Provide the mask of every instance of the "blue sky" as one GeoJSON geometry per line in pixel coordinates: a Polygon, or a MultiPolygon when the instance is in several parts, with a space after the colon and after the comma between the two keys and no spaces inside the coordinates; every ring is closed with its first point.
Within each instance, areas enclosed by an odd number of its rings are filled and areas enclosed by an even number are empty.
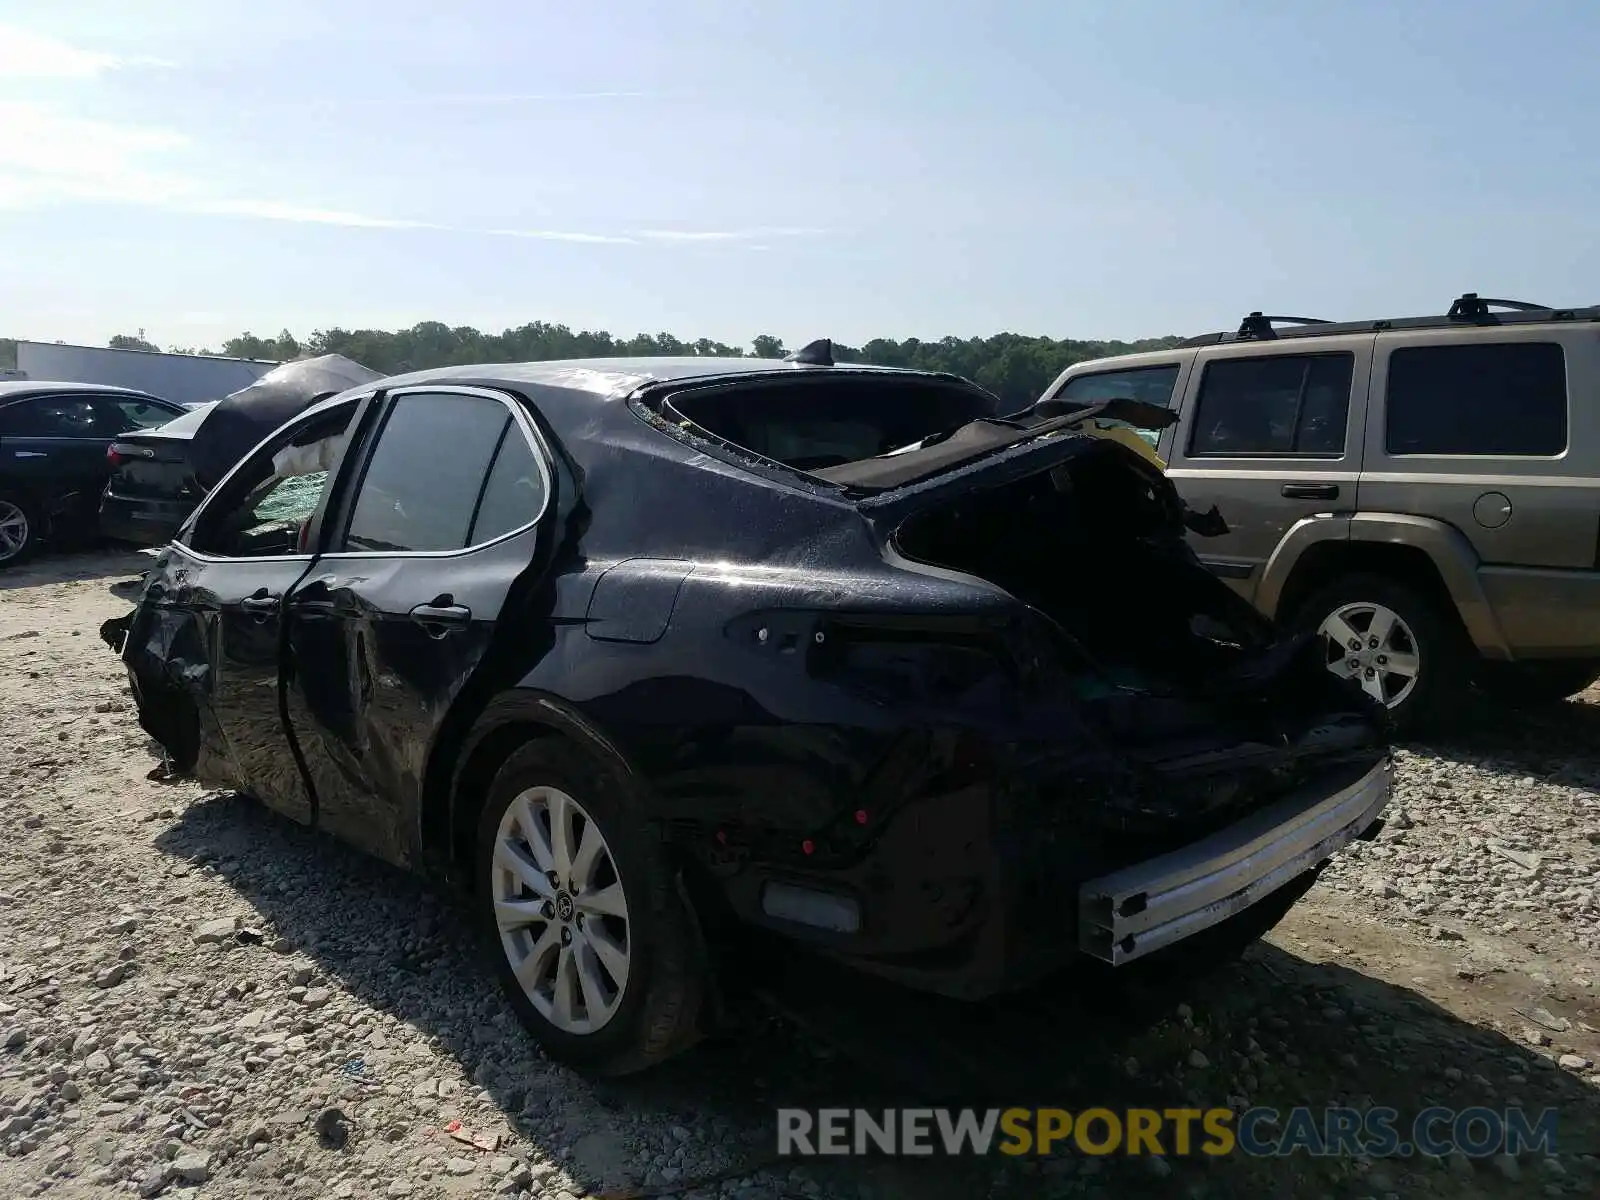
{"type": "Polygon", "coordinates": [[[976,4],[939,0],[534,3],[530,0],[250,0],[0,0],[0,335],[95,342],[142,326],[160,344],[214,344],[236,331],[406,325],[425,318],[495,330],[537,319],[628,334],[660,330],[737,342],[770,331],[789,341],[1031,332],[1060,337],[1132,337],[1224,327],[1250,309],[1335,318],[1437,311],[1462,290],[1562,304],[1600,302],[1599,5],[1547,0],[1535,5],[1424,0],[1323,5],[1185,0],[976,4]]]}

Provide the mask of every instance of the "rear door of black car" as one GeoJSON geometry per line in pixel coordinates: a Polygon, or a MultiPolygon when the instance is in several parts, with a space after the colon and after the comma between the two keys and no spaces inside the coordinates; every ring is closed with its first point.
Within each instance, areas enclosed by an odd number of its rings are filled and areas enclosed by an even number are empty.
{"type": "Polygon", "coordinates": [[[315,811],[283,722],[280,688],[283,643],[282,600],[313,564],[303,533],[329,492],[338,461],[336,453],[320,463],[302,449],[296,462],[280,458],[280,453],[305,440],[334,446],[359,412],[353,401],[286,426],[219,485],[181,536],[158,557],[130,631],[124,657],[139,683],[141,717],[154,736],[164,736],[153,727],[181,728],[186,711],[198,719],[197,774],[207,782],[230,785],[297,820],[310,823],[315,811]]]}
{"type": "Polygon", "coordinates": [[[388,394],[371,448],[320,536],[323,552],[288,600],[288,717],[318,798],[317,825],[392,861],[407,862],[417,835],[423,782],[430,749],[461,692],[476,678],[514,585],[537,566],[540,556],[538,525],[550,499],[552,473],[537,431],[514,399],[483,389],[428,386],[388,394]]]}

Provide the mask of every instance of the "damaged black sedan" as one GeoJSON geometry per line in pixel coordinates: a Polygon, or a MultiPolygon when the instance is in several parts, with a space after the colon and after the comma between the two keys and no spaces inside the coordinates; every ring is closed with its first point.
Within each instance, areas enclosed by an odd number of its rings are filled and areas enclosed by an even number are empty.
{"type": "Polygon", "coordinates": [[[1382,714],[1204,570],[1184,541],[1187,514],[1159,467],[1097,427],[1119,404],[1003,415],[994,396],[956,377],[833,364],[824,344],[788,362],[694,358],[458,367],[381,380],[322,401],[281,427],[223,478],[156,561],[134,613],[104,629],[132,675],[142,723],[180,771],[244,793],[390,861],[462,885],[479,915],[513,1006],[551,1055],[598,1073],[635,1071],[691,1043],[700,1031],[720,930],[764,931],[919,989],[979,999],[1076,963],[1121,964],[1264,931],[1342,845],[1377,828],[1391,785],[1382,714]]]}

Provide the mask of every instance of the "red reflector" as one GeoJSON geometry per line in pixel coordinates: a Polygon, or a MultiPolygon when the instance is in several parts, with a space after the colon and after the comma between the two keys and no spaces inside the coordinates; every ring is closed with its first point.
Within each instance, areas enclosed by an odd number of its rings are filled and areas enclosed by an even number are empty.
{"type": "Polygon", "coordinates": [[[868,813],[864,810],[857,810],[854,814],[854,819],[858,825],[865,825],[868,821],[868,813]]]}
{"type": "Polygon", "coordinates": [[[807,839],[802,842],[802,850],[804,854],[809,856],[814,853],[815,848],[814,841],[807,839]]]}
{"type": "Polygon", "coordinates": [[[120,463],[120,457],[114,446],[107,446],[106,456],[108,463],[114,466],[120,463]]]}
{"type": "Polygon", "coordinates": [[[718,830],[715,836],[715,839],[719,845],[726,845],[727,839],[726,831],[718,830]]]}

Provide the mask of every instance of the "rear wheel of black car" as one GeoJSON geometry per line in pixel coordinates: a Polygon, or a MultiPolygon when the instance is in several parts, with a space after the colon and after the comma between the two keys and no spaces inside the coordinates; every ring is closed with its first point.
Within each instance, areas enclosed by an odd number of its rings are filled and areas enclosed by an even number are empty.
{"type": "Polygon", "coordinates": [[[643,1070],[694,1042],[706,972],[694,926],[659,839],[651,835],[629,782],[568,744],[545,738],[521,748],[500,769],[479,822],[476,851],[477,906],[499,978],[521,1020],[552,1058],[595,1075],[620,1075],[643,1070]]]}
{"type": "Polygon", "coordinates": [[[1368,695],[1384,704],[1396,731],[1405,733],[1443,726],[1458,708],[1469,680],[1470,650],[1450,614],[1441,612],[1437,605],[1408,584],[1381,575],[1353,574],[1334,580],[1304,601],[1291,621],[1297,628],[1321,634],[1328,670],[1361,686],[1368,695]]]}
{"type": "Polygon", "coordinates": [[[27,560],[36,552],[43,532],[42,522],[28,499],[15,492],[0,491],[0,567],[15,565],[27,560]]]}
{"type": "Polygon", "coordinates": [[[1568,662],[1562,661],[1503,663],[1485,663],[1480,667],[1476,682],[1494,701],[1523,708],[1556,704],[1585,690],[1600,679],[1600,663],[1587,659],[1568,662]]]}

